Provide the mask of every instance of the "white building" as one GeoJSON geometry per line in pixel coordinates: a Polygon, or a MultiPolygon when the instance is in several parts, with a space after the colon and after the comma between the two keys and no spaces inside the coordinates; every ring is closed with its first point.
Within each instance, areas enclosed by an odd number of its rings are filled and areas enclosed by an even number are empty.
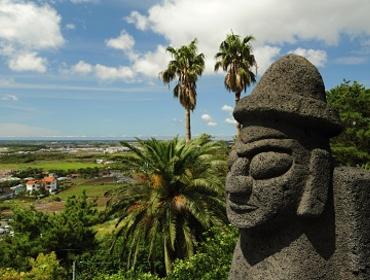
{"type": "Polygon", "coordinates": [[[36,191],[40,191],[42,190],[47,191],[51,194],[56,192],[58,188],[57,180],[56,178],[52,176],[49,176],[42,179],[36,179],[30,180],[26,182],[26,191],[30,193],[31,194],[36,191]]]}

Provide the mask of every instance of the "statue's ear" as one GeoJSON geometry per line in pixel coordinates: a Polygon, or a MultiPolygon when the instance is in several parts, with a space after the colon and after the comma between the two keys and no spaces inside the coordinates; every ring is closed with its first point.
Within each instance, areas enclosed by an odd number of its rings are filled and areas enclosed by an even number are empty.
{"type": "Polygon", "coordinates": [[[298,216],[314,217],[319,216],[324,211],[325,207],[327,201],[328,191],[330,187],[332,179],[332,159],[330,154],[328,151],[321,149],[315,149],[311,152],[310,165],[310,171],[297,211],[298,216]]]}

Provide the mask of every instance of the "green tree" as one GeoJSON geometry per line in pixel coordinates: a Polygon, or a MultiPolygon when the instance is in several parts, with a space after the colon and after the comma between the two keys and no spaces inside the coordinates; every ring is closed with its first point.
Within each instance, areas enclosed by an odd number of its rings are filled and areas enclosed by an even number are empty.
{"type": "Polygon", "coordinates": [[[205,65],[204,58],[204,53],[197,53],[197,41],[195,38],[189,45],[185,45],[177,49],[172,47],[168,47],[167,50],[171,55],[173,59],[169,63],[166,70],[160,74],[162,79],[165,84],[168,84],[177,77],[178,81],[173,90],[174,97],[178,98],[181,104],[185,109],[186,137],[186,141],[189,142],[191,138],[190,111],[194,110],[196,106],[196,98],[197,94],[196,89],[196,83],[199,76],[203,73],[205,65]]]}
{"type": "Polygon", "coordinates": [[[331,145],[333,153],[338,163],[353,166],[361,166],[370,169],[370,89],[366,88],[361,84],[357,82],[345,81],[343,83],[335,87],[327,92],[327,100],[330,105],[339,112],[341,120],[344,126],[344,129],[342,133],[331,141],[331,145]]]}
{"type": "MultiPolygon", "coordinates": [[[[247,36],[242,39],[237,35],[232,33],[227,35],[226,39],[219,45],[219,51],[215,56],[216,60],[215,71],[218,71],[221,67],[226,73],[224,83],[225,86],[228,91],[234,92],[235,96],[235,103],[237,104],[240,99],[242,91],[246,91],[247,87],[256,81],[256,74],[251,69],[255,67],[257,73],[257,64],[254,56],[252,53],[252,47],[250,43],[254,40],[254,36],[247,36]]],[[[237,135],[239,136],[241,127],[240,124],[237,124],[237,135]]]]}
{"type": "Polygon", "coordinates": [[[14,231],[14,237],[9,236],[0,240],[0,267],[9,267],[24,271],[29,270],[29,258],[34,258],[40,253],[48,253],[52,251],[56,252],[58,258],[66,267],[72,263],[76,256],[90,250],[94,250],[96,245],[95,232],[90,226],[97,222],[97,215],[94,203],[88,201],[85,193],[81,197],[70,197],[65,204],[65,208],[61,213],[49,215],[32,209],[14,209],[11,225],[14,231]]]}
{"type": "Polygon", "coordinates": [[[55,253],[51,252],[50,254],[46,254],[40,253],[36,259],[31,259],[30,262],[32,266],[31,271],[27,275],[26,279],[39,280],[61,280],[66,279],[66,272],[62,266],[60,265],[55,253]]]}
{"type": "Polygon", "coordinates": [[[212,141],[207,137],[199,137],[187,143],[177,138],[169,141],[147,140],[138,140],[138,147],[125,142],[121,143],[130,150],[123,162],[126,167],[131,173],[134,182],[123,187],[114,193],[109,205],[111,213],[115,213],[119,219],[117,225],[118,229],[117,236],[126,236],[129,249],[128,266],[134,267],[141,248],[145,248],[148,255],[148,261],[153,262],[159,258],[164,259],[166,272],[171,271],[172,264],[175,259],[188,257],[193,255],[196,242],[202,239],[202,233],[212,225],[226,222],[223,191],[224,179],[225,174],[220,174],[219,165],[225,166],[225,148],[221,143],[212,141]]]}

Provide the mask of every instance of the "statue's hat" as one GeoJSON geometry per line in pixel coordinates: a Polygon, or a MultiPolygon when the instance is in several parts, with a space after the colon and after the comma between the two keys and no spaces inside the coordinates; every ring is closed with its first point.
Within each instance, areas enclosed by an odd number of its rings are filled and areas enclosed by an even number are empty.
{"type": "Polygon", "coordinates": [[[315,129],[329,137],[337,136],[341,131],[342,127],[337,112],[326,104],[325,87],[321,75],[315,66],[302,56],[290,54],[283,57],[271,65],[265,73],[251,94],[241,99],[235,108],[234,112],[234,116],[237,121],[242,124],[247,125],[261,119],[267,120],[282,119],[290,123],[294,123],[299,127],[303,128],[307,127],[315,129]]]}

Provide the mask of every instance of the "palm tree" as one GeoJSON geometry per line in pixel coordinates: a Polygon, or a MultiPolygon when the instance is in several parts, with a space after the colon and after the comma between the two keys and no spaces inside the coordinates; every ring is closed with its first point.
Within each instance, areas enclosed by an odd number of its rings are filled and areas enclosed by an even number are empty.
{"type": "Polygon", "coordinates": [[[159,259],[164,259],[166,273],[170,272],[173,261],[178,258],[184,258],[193,255],[196,242],[202,239],[202,233],[212,225],[226,223],[223,192],[226,151],[223,143],[211,141],[209,137],[202,136],[187,143],[177,138],[169,141],[147,140],[138,140],[137,146],[125,142],[121,143],[130,150],[123,159],[123,167],[130,172],[132,182],[113,192],[108,205],[109,212],[118,217],[116,237],[123,236],[128,247],[128,267],[134,267],[141,249],[145,248],[149,261],[153,263],[159,259]]]}
{"type": "MultiPolygon", "coordinates": [[[[252,53],[252,49],[250,42],[254,40],[254,36],[247,36],[242,39],[239,36],[232,33],[227,35],[227,38],[220,44],[219,51],[215,56],[216,60],[215,71],[218,71],[221,67],[226,73],[224,84],[227,90],[235,93],[235,105],[239,102],[242,90],[246,91],[247,87],[256,81],[256,74],[250,70],[255,67],[257,73],[257,66],[255,58],[252,53]]],[[[239,138],[241,126],[238,122],[237,127],[237,134],[239,138]]]]}
{"type": "Polygon", "coordinates": [[[189,45],[185,45],[177,49],[172,47],[168,47],[167,50],[171,55],[173,59],[169,63],[166,70],[160,74],[162,79],[165,84],[168,84],[177,77],[178,81],[173,90],[174,97],[178,98],[181,104],[185,109],[186,113],[185,117],[186,127],[186,142],[189,142],[191,138],[190,115],[190,111],[194,110],[196,106],[196,83],[199,76],[203,73],[205,65],[203,53],[197,54],[197,41],[195,38],[189,45]]]}

